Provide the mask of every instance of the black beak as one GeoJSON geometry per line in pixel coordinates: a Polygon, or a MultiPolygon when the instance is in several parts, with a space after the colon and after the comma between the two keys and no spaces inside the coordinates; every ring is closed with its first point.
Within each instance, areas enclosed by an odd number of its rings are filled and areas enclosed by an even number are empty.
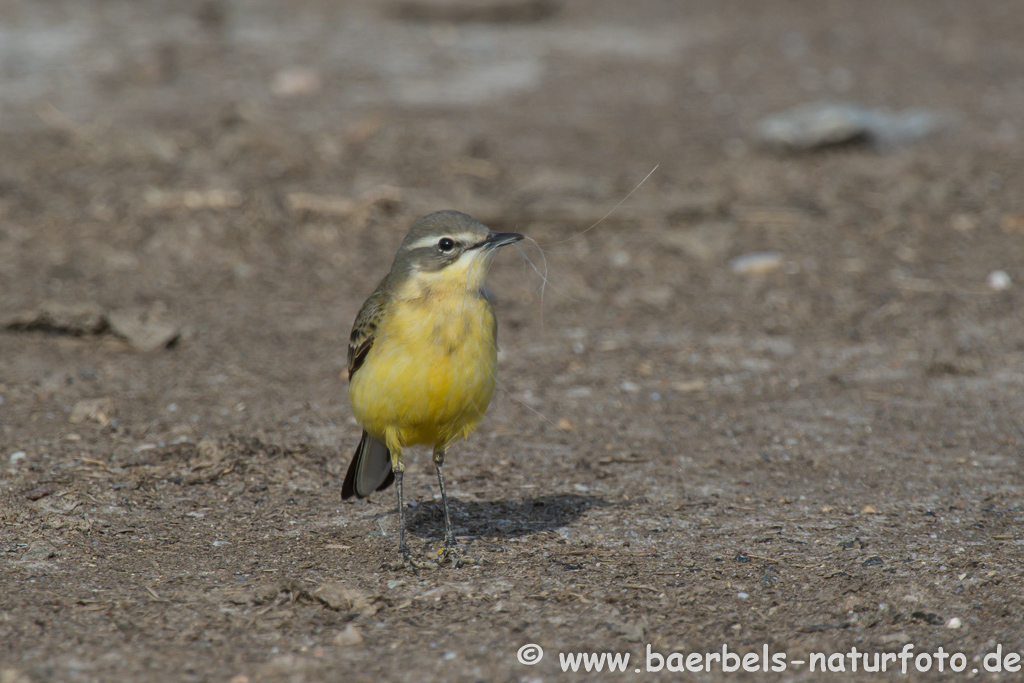
{"type": "Polygon", "coordinates": [[[516,233],[501,233],[489,232],[486,239],[474,246],[474,248],[483,248],[487,250],[492,250],[524,239],[523,235],[516,233]]]}

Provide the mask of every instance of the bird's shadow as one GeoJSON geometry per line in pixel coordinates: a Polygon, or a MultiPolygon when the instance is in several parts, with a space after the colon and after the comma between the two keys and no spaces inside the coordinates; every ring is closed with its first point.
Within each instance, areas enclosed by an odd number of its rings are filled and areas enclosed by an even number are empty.
{"type": "MultiPolygon", "coordinates": [[[[449,496],[449,504],[454,530],[457,536],[468,536],[480,538],[513,538],[566,527],[582,516],[591,507],[606,507],[611,504],[599,498],[591,496],[573,494],[562,494],[510,500],[463,502],[449,496]]],[[[444,538],[444,514],[441,502],[437,500],[422,503],[407,511],[407,531],[419,537],[428,538],[444,538]]]]}

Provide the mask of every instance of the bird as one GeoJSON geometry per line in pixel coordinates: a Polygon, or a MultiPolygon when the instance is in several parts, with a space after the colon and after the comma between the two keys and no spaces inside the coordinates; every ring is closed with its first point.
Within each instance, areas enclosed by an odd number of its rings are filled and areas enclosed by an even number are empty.
{"type": "Polygon", "coordinates": [[[403,483],[403,450],[413,446],[431,446],[443,507],[445,539],[440,561],[447,557],[458,567],[462,560],[452,528],[442,468],[448,447],[474,432],[490,403],[496,384],[497,348],[497,322],[484,280],[497,249],[524,239],[520,233],[494,232],[464,213],[447,209],[424,216],[413,224],[397,250],[391,269],[359,310],[351,331],[348,348],[349,402],[362,434],[343,483],[342,499],[363,498],[396,484],[398,503],[399,551],[405,564],[417,568],[406,541],[403,483]]]}

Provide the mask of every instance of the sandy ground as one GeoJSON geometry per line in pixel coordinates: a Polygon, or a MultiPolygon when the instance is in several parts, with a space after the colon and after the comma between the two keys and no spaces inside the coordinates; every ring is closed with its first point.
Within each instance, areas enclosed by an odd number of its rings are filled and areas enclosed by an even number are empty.
{"type": "MultiPolygon", "coordinates": [[[[847,671],[836,680],[1018,680],[1019,674],[986,672],[986,653],[1022,650],[1022,480],[1024,216],[1024,16],[1017,2],[514,2],[298,3],[13,0],[0,7],[0,330],[0,681],[270,681],[823,680],[808,668],[813,653],[963,653],[963,673],[868,673],[847,671]],[[345,354],[349,326],[413,219],[435,208],[461,208],[497,230],[520,230],[546,248],[522,251],[549,279],[547,286],[520,253],[506,248],[491,270],[501,334],[500,389],[479,432],[448,454],[455,529],[472,562],[460,569],[396,570],[395,492],[342,504],[340,484],[359,433],[346,403],[345,354]],[[923,109],[942,119],[940,130],[917,141],[782,154],[757,142],[760,118],[815,101],[846,101],[891,111],[923,109]],[[783,655],[784,673],[648,672],[647,648],[664,655],[722,650],[783,655]],[[631,653],[626,672],[561,673],[559,652],[631,653]],[[525,666],[516,653],[529,643],[544,647],[544,660],[525,666]]],[[[410,452],[406,489],[413,552],[428,557],[442,545],[440,502],[428,452],[410,452]]]]}

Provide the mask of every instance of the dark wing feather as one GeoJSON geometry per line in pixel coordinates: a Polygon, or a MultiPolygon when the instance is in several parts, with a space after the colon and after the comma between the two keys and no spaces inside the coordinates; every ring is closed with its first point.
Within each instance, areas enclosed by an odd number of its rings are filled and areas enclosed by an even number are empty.
{"type": "MultiPolygon", "coordinates": [[[[361,439],[350,464],[342,489],[342,498],[347,499],[353,496],[362,498],[368,496],[375,490],[380,490],[390,485],[394,479],[389,450],[385,444],[363,430],[361,439]]],[[[348,367],[350,380],[363,364],[375,341],[377,329],[384,314],[387,297],[383,290],[383,284],[365,301],[356,318],[350,336],[348,351],[348,367]]]]}
{"type": "Polygon", "coordinates": [[[361,439],[353,456],[342,487],[342,499],[347,500],[353,496],[364,498],[391,485],[395,479],[390,457],[390,452],[384,444],[363,431],[361,439]]]}
{"type": "Polygon", "coordinates": [[[384,313],[386,297],[379,288],[367,300],[358,313],[351,332],[348,349],[348,370],[350,379],[362,365],[374,342],[378,326],[384,313]]]}

